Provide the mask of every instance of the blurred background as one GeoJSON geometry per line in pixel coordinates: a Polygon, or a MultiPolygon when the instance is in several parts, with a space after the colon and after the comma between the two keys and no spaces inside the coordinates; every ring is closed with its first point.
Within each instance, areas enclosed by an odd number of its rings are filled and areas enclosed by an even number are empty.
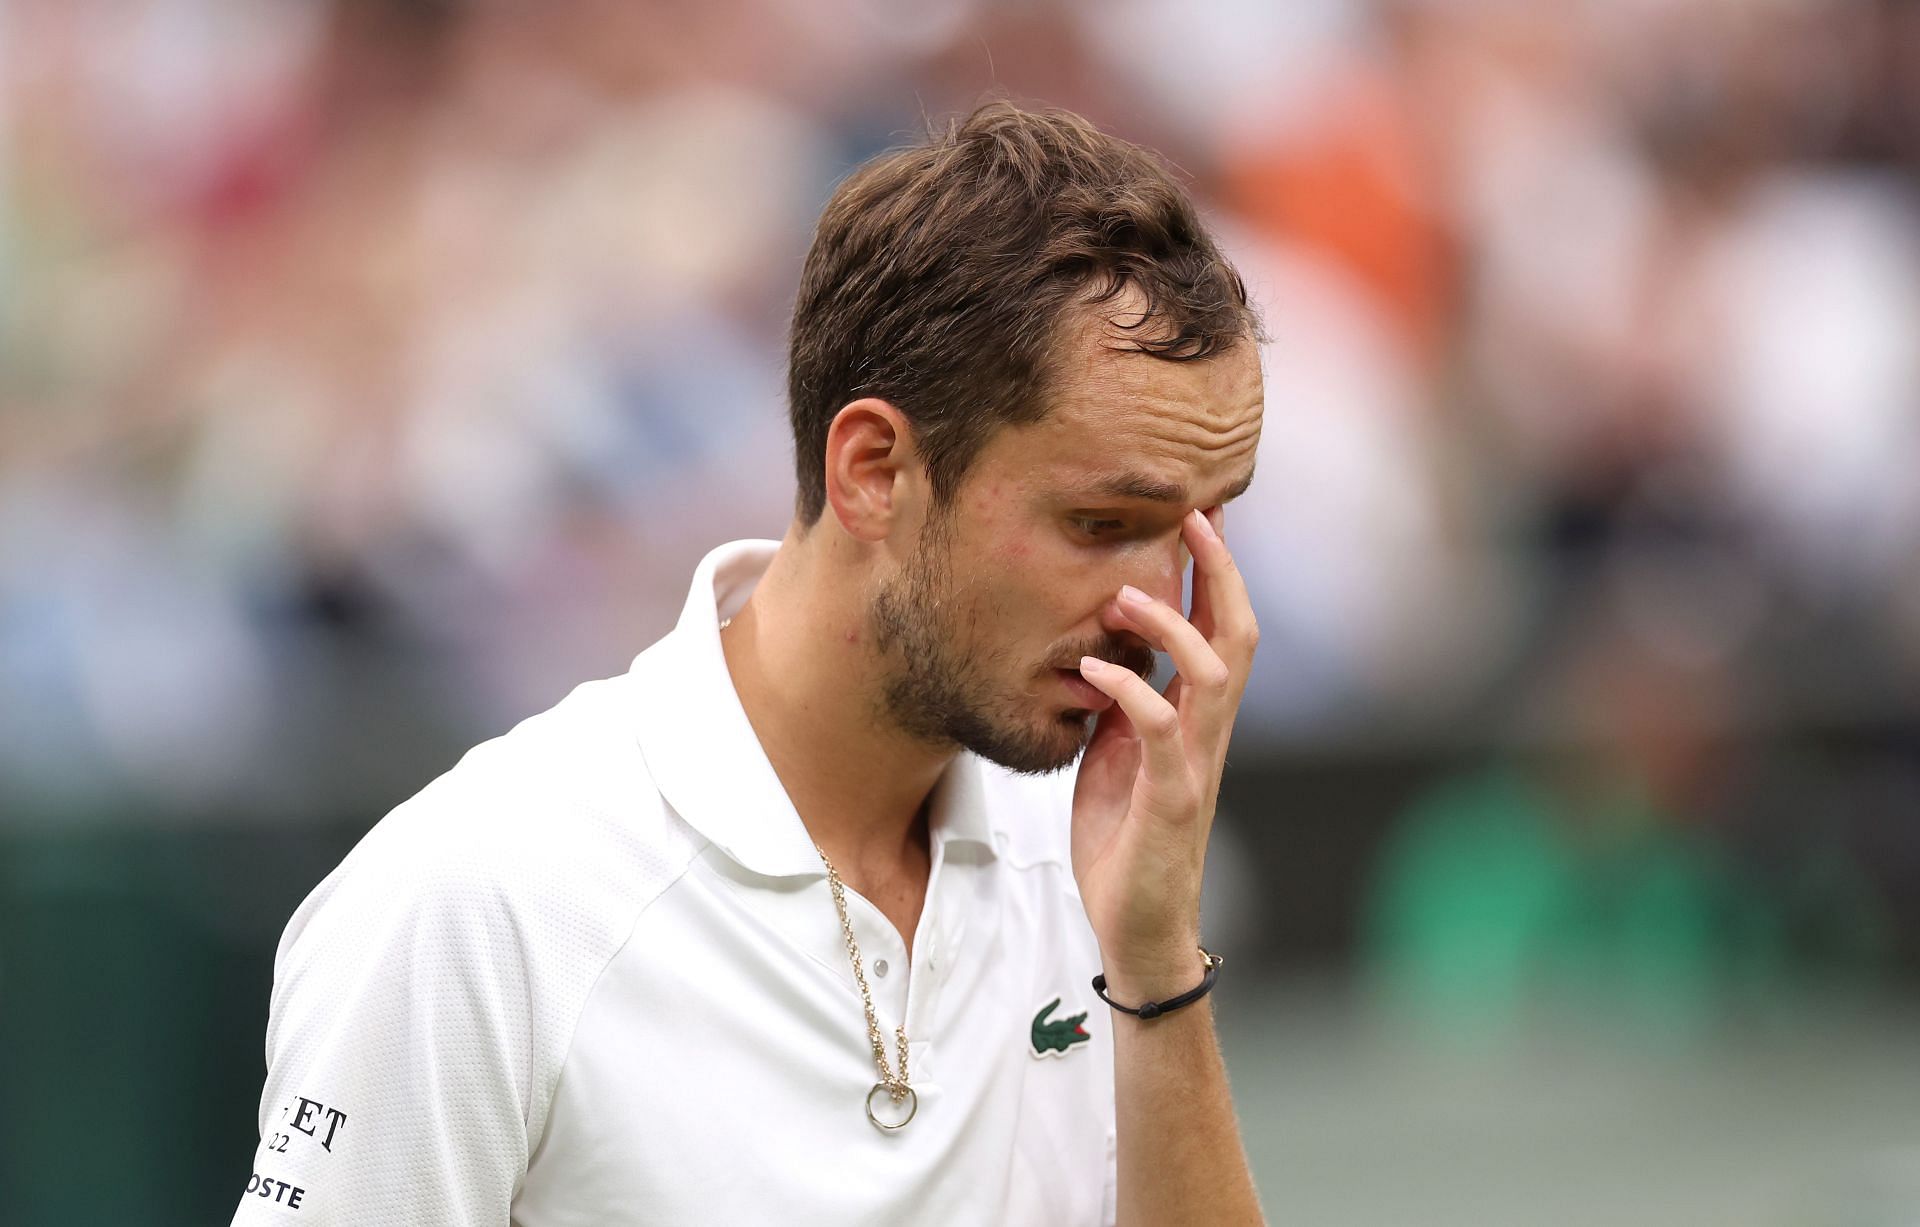
{"type": "Polygon", "coordinates": [[[1217,829],[1208,935],[1229,957],[1218,1006],[1255,1170],[1275,1223],[1881,1225],[1920,1223],[1920,229],[1920,5],[1889,0],[751,0],[0,0],[0,1223],[225,1223],[250,1171],[273,946],[291,909],[377,818],[480,741],[626,662],[672,623],[697,557],[723,539],[782,534],[792,491],[782,389],[785,320],[814,216],[846,170],[990,91],[1069,107],[1165,153],[1187,177],[1263,307],[1272,336],[1259,482],[1228,519],[1265,631],[1217,829]]]}

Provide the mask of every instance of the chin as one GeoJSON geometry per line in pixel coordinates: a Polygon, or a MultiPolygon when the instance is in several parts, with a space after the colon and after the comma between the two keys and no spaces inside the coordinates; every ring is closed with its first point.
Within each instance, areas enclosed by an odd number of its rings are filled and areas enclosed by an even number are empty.
{"type": "Polygon", "coordinates": [[[1066,769],[1077,761],[1091,734],[1093,713],[1084,709],[1068,709],[1052,715],[1042,723],[1028,725],[1018,730],[1002,729],[988,742],[966,747],[981,757],[1018,774],[1045,775],[1066,769]]]}

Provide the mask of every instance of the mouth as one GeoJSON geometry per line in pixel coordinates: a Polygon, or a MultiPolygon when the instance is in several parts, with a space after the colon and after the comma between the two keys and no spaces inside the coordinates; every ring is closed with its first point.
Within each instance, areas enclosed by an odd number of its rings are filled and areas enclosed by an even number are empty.
{"type": "Polygon", "coordinates": [[[1053,670],[1074,699],[1074,707],[1096,712],[1103,711],[1112,706],[1114,701],[1111,697],[1093,686],[1082,677],[1077,669],[1062,669],[1053,670]]]}

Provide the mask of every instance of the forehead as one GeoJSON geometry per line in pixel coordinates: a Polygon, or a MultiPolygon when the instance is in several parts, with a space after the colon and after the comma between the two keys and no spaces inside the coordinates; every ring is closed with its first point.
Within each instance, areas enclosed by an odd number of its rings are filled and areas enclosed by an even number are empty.
{"type": "Polygon", "coordinates": [[[1246,340],[1198,361],[1174,361],[1132,349],[1109,327],[1084,327],[1062,344],[1049,394],[1049,412],[1041,422],[1004,429],[987,451],[1027,471],[1027,480],[1061,490],[1095,486],[1115,478],[1132,477],[1185,486],[1199,506],[1209,503],[1251,470],[1261,428],[1263,389],[1257,349],[1246,340]]]}

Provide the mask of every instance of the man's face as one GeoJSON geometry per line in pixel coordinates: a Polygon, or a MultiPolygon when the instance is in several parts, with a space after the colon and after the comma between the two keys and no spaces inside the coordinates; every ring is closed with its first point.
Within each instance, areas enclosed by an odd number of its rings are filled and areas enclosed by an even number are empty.
{"type": "Polygon", "coordinates": [[[1256,349],[1244,342],[1205,360],[1179,363],[1115,347],[1090,323],[1066,353],[1047,417],[1037,424],[1002,428],[985,445],[947,508],[932,513],[910,561],[879,590],[869,611],[875,642],[887,665],[881,719],[925,741],[960,746],[1017,772],[1047,772],[1071,765],[1091,734],[1094,715],[1111,702],[1078,677],[1080,656],[1098,656],[1151,676],[1153,653],[1117,608],[1117,591],[1127,583],[1184,611],[1182,521],[1188,511],[1220,505],[1239,493],[1251,476],[1262,416],[1263,392],[1256,349]]]}

